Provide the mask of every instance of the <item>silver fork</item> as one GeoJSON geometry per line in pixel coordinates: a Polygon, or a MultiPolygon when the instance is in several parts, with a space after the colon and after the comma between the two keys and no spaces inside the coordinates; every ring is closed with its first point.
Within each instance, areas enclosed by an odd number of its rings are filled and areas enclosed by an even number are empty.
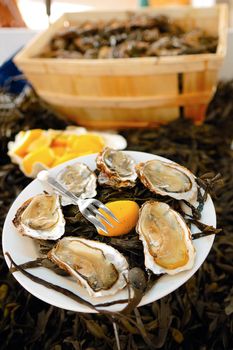
{"type": "Polygon", "coordinates": [[[100,229],[107,233],[108,232],[104,224],[97,219],[97,217],[101,218],[105,222],[112,227],[113,227],[112,223],[101,213],[100,213],[98,209],[101,209],[118,223],[119,223],[118,219],[115,216],[103,203],[96,199],[90,198],[92,199],[82,199],[77,196],[73,193],[69,191],[54,178],[50,175],[48,171],[43,170],[38,173],[37,178],[42,182],[46,182],[49,184],[61,194],[67,196],[74,203],[72,204],[78,205],[80,211],[84,217],[94,225],[96,229],[100,229]]]}

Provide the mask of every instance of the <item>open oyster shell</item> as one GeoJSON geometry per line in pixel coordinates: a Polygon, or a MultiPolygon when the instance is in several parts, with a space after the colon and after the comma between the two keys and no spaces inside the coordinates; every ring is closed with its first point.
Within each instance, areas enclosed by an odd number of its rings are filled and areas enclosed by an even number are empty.
{"type": "Polygon", "coordinates": [[[197,186],[194,175],[190,171],[184,167],[176,163],[170,163],[155,159],[145,162],[147,163],[139,163],[136,167],[137,174],[143,184],[152,192],[159,194],[163,196],[169,196],[178,200],[185,200],[189,202],[195,202],[197,195],[197,186]]]}
{"type": "Polygon", "coordinates": [[[190,269],[193,267],[195,255],[195,250],[192,243],[190,230],[181,216],[166,203],[154,201],[148,201],[143,204],[140,210],[138,223],[136,229],[140,239],[143,243],[145,260],[145,266],[156,274],[166,273],[172,275],[182,271],[190,269]]]}
{"type": "Polygon", "coordinates": [[[57,243],[57,245],[48,253],[48,257],[61,268],[65,270],[75,278],[88,292],[92,296],[98,297],[112,295],[125,287],[128,276],[128,263],[122,254],[114,248],[109,245],[96,241],[74,237],[65,237],[57,243]]]}
{"type": "Polygon", "coordinates": [[[109,148],[105,148],[104,151],[99,154],[96,160],[97,168],[100,172],[98,177],[98,181],[101,185],[105,184],[115,188],[126,187],[131,187],[135,186],[135,183],[137,176],[135,169],[135,162],[133,158],[126,153],[109,148]]]}
{"type": "MultiPolygon", "coordinates": [[[[96,184],[97,178],[94,172],[90,170],[86,164],[82,163],[78,163],[65,167],[62,171],[58,173],[56,179],[71,192],[72,192],[79,197],[83,199],[95,197],[97,193],[96,190],[96,184]]],[[[68,205],[73,203],[66,197],[62,196],[62,205],[68,205]]]]}
{"type": "MultiPolygon", "coordinates": [[[[73,193],[77,196],[82,199],[95,197],[97,193],[96,190],[96,184],[97,178],[94,172],[90,170],[86,164],[77,162],[75,164],[67,166],[59,172],[55,178],[60,183],[68,190],[73,193]]],[[[47,177],[40,174],[39,173],[38,178],[42,183],[44,188],[47,192],[52,193],[57,192],[50,185],[47,181],[47,177]]],[[[67,196],[61,195],[61,202],[62,206],[73,204],[73,203],[67,196]]]]}
{"type": "Polygon", "coordinates": [[[65,230],[65,222],[62,211],[60,205],[59,196],[57,195],[39,194],[25,201],[17,211],[13,222],[19,233],[28,236],[32,238],[46,240],[57,240],[64,234],[65,230]]]}

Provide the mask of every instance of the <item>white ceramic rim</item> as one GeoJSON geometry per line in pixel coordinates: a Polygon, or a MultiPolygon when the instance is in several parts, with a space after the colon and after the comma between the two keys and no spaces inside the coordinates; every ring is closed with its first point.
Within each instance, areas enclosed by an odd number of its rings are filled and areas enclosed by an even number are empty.
{"type": "MultiPolygon", "coordinates": [[[[38,256],[37,248],[32,239],[21,235],[18,233],[12,223],[16,211],[23,202],[34,195],[42,192],[43,188],[36,178],[21,192],[12,205],[7,215],[3,229],[2,241],[4,257],[9,268],[11,263],[5,253],[9,252],[15,262],[19,264],[27,261],[32,260],[38,256]]],[[[165,275],[161,276],[151,289],[146,294],[139,305],[140,306],[153,302],[167,295],[177,289],[189,279],[199,268],[205,260],[210,250],[214,240],[214,234],[195,240],[194,244],[197,253],[194,265],[191,270],[185,271],[173,276],[165,275]]],[[[83,305],[60,293],[45,287],[32,281],[21,273],[17,271],[13,274],[17,281],[29,292],[43,301],[60,308],[77,312],[96,312],[90,308],[83,305]]],[[[106,302],[119,299],[124,299],[128,297],[126,289],[115,296],[107,298],[93,298],[88,296],[87,292],[68,277],[62,277],[47,269],[41,267],[28,271],[35,275],[51,282],[67,288],[87,300],[95,304],[106,302]]],[[[216,227],[216,215],[213,203],[209,195],[202,211],[201,221],[209,225],[216,227]]],[[[54,175],[66,166],[78,162],[82,162],[88,165],[91,169],[95,170],[95,164],[96,154],[75,158],[50,170],[51,174],[54,175]]],[[[171,162],[170,160],[162,157],[147,153],[132,151],[123,151],[133,157],[137,163],[153,159],[159,159],[167,162],[171,162]]],[[[121,304],[116,304],[105,309],[113,311],[120,311],[125,306],[121,304]]],[[[199,230],[192,228],[192,234],[199,230]]]]}

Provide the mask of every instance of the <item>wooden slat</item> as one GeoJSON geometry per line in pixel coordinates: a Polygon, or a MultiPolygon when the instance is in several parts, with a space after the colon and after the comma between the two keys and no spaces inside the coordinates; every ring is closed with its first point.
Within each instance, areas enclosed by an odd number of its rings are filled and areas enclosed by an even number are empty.
{"type": "Polygon", "coordinates": [[[197,100],[196,103],[191,104],[184,109],[185,115],[186,117],[200,121],[203,121],[205,114],[206,105],[207,105],[213,95],[217,81],[217,71],[215,70],[206,71],[200,74],[200,72],[188,73],[183,74],[183,93],[186,95],[193,94],[193,92],[198,91],[200,95],[205,94],[208,90],[209,94],[205,100],[201,99],[197,100]]]}
{"type": "Polygon", "coordinates": [[[101,98],[115,97],[116,100],[122,97],[130,97],[131,99],[135,97],[141,97],[142,93],[146,96],[166,95],[168,96],[173,95],[173,96],[178,94],[178,87],[177,74],[170,74],[162,75],[138,76],[136,80],[134,76],[105,76],[101,77],[93,76],[90,78],[82,75],[64,76],[61,83],[61,77],[55,74],[50,78],[44,80],[44,75],[40,75],[36,79],[29,73],[29,79],[35,82],[34,86],[36,90],[40,91],[40,94],[44,96],[47,92],[55,97],[61,94],[66,96],[74,99],[79,98],[85,98],[91,100],[101,98]]]}
{"type": "Polygon", "coordinates": [[[139,127],[154,126],[168,123],[178,118],[179,116],[179,109],[166,107],[167,108],[155,108],[133,109],[117,108],[119,109],[111,108],[94,108],[90,107],[84,108],[79,108],[70,106],[66,107],[58,106],[54,105],[55,109],[56,108],[70,119],[84,126],[89,127],[97,127],[103,129],[125,127],[139,127]]]}
{"type": "Polygon", "coordinates": [[[149,0],[149,5],[152,6],[162,6],[179,5],[189,5],[191,1],[189,0],[149,0]]]}
{"type": "Polygon", "coordinates": [[[200,71],[204,71],[207,69],[218,69],[223,60],[223,57],[216,56],[216,54],[202,54],[198,55],[186,55],[182,56],[157,58],[153,57],[122,59],[101,59],[95,60],[55,59],[41,59],[37,58],[27,59],[22,59],[16,56],[14,60],[20,69],[25,72],[26,75],[31,73],[44,74],[58,74],[62,76],[75,74],[87,76],[120,76],[125,75],[126,77],[131,76],[139,76],[155,74],[162,75],[185,72],[200,71]]]}
{"type": "Polygon", "coordinates": [[[218,25],[218,34],[219,38],[217,50],[217,54],[219,57],[223,57],[226,55],[227,45],[227,34],[229,23],[228,9],[226,4],[221,4],[223,5],[219,7],[218,16],[219,16],[218,25]]]}
{"type": "Polygon", "coordinates": [[[132,100],[132,97],[125,97],[121,98],[117,97],[107,98],[74,97],[70,95],[59,94],[55,94],[50,92],[42,92],[41,97],[51,104],[54,104],[65,107],[64,106],[78,107],[109,108],[121,108],[134,109],[143,108],[141,109],[155,107],[188,106],[199,103],[207,103],[212,95],[212,91],[206,91],[189,93],[180,95],[170,96],[166,95],[162,95],[150,97],[134,97],[132,100]]]}

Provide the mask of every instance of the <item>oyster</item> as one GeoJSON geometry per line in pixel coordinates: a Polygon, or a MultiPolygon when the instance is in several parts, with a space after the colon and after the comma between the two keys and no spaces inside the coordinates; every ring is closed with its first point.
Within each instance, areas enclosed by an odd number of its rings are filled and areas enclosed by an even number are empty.
{"type": "Polygon", "coordinates": [[[148,201],[143,204],[140,210],[139,218],[136,230],[138,232],[140,240],[143,242],[145,261],[145,266],[156,274],[166,273],[172,275],[182,271],[190,269],[193,267],[195,255],[195,250],[192,243],[190,230],[181,216],[166,203],[154,201],[148,201]]]}
{"type": "MultiPolygon", "coordinates": [[[[58,173],[55,179],[64,186],[68,190],[73,193],[80,198],[84,199],[87,198],[91,198],[96,196],[96,182],[97,178],[94,172],[90,170],[86,164],[82,163],[75,163],[75,164],[67,166],[58,173]]],[[[38,176],[38,179],[43,183],[44,189],[50,193],[54,193],[54,189],[48,184],[47,180],[47,176],[43,176],[41,172],[38,176]]],[[[62,195],[61,200],[61,204],[64,206],[69,205],[74,203],[67,197],[62,195]]]]}
{"type": "Polygon", "coordinates": [[[22,234],[33,238],[45,240],[57,240],[64,234],[65,230],[65,222],[62,211],[60,206],[59,195],[38,194],[24,202],[21,207],[17,210],[13,223],[19,232],[22,234]]]}
{"type": "Polygon", "coordinates": [[[65,237],[59,241],[55,247],[48,253],[48,258],[72,275],[82,286],[86,288],[89,294],[96,297],[112,295],[126,286],[126,281],[128,277],[128,263],[122,254],[114,248],[104,243],[86,239],[73,237],[65,237]]]}
{"type": "Polygon", "coordinates": [[[115,188],[126,187],[131,187],[135,186],[135,183],[137,176],[135,169],[135,163],[134,159],[125,152],[119,151],[109,148],[105,148],[104,151],[99,154],[96,161],[97,168],[100,172],[98,177],[98,181],[101,185],[105,184],[115,188]]]}
{"type": "Polygon", "coordinates": [[[155,159],[145,162],[147,163],[139,163],[136,167],[137,174],[141,181],[150,191],[165,196],[163,195],[169,196],[178,200],[196,201],[197,193],[197,186],[194,175],[190,171],[184,167],[176,163],[170,163],[155,159]]]}

